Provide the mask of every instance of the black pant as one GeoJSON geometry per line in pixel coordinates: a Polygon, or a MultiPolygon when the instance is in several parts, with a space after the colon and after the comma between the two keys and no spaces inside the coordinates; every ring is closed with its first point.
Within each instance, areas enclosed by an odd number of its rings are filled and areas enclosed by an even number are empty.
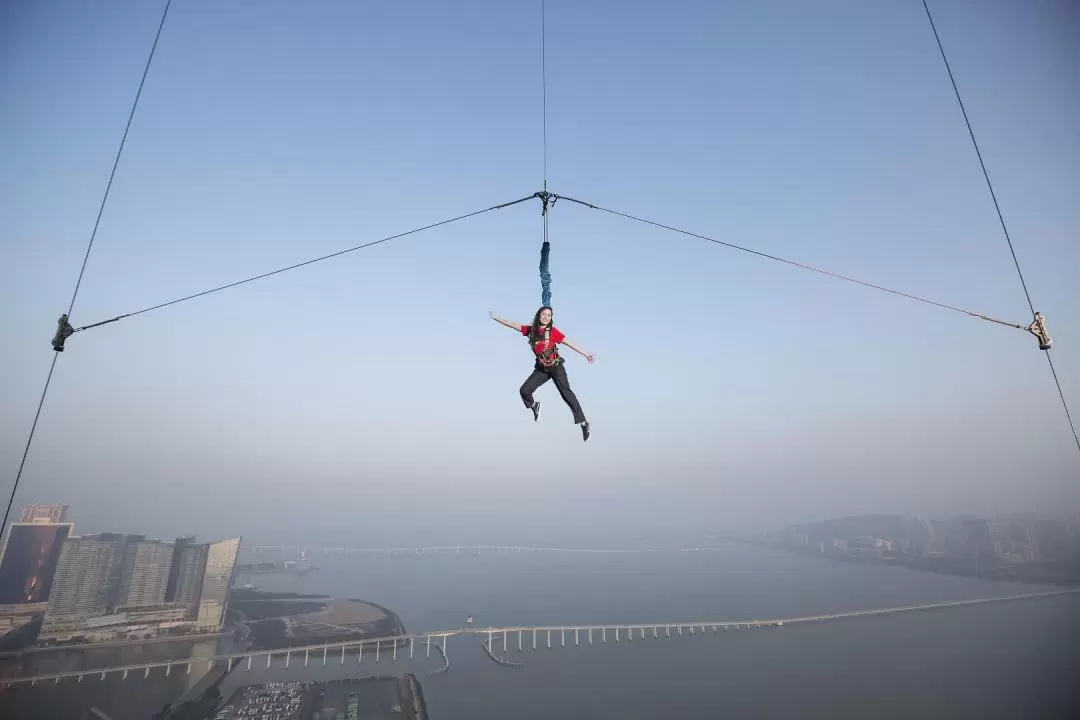
{"type": "Polygon", "coordinates": [[[533,403],[533,392],[550,379],[554,380],[556,386],[562,398],[573,412],[575,424],[586,423],[586,419],[576,395],[570,387],[564,363],[560,362],[550,368],[536,365],[534,370],[520,388],[520,395],[526,407],[531,407],[533,403]]]}

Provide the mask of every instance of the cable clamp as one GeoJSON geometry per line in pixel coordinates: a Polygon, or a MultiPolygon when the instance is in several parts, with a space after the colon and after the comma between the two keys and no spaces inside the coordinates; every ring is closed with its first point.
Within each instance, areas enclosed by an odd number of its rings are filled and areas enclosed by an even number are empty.
{"type": "Polygon", "coordinates": [[[546,215],[550,207],[553,207],[559,196],[556,195],[545,190],[536,193],[535,196],[541,200],[542,204],[542,215],[546,215]]]}
{"type": "Polygon", "coordinates": [[[75,330],[69,323],[68,315],[66,313],[61,315],[57,322],[57,329],[52,341],[52,345],[55,352],[63,352],[66,339],[74,334],[75,330]]]}
{"type": "Polygon", "coordinates": [[[1036,312],[1032,323],[1028,326],[1027,330],[1035,336],[1039,342],[1039,347],[1042,351],[1050,349],[1052,343],[1052,339],[1049,333],[1046,320],[1040,312],[1036,312]]]}

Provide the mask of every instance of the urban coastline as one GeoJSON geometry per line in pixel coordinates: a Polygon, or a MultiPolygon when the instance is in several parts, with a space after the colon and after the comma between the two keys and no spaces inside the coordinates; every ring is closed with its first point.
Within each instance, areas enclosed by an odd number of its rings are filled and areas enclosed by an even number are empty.
{"type": "Polygon", "coordinates": [[[897,515],[861,515],[797,524],[762,538],[739,537],[725,539],[845,562],[864,562],[898,566],[922,571],[992,580],[1070,586],[1080,586],[1080,514],[1023,513],[992,517],[961,516],[944,519],[930,519],[897,515]]]}
{"type": "Polygon", "coordinates": [[[136,534],[110,532],[75,535],[75,524],[67,519],[67,506],[28,506],[19,521],[9,526],[0,563],[0,629],[6,633],[0,640],[0,649],[7,652],[63,646],[204,638],[222,635],[227,604],[241,542],[239,537],[199,544],[192,535],[167,541],[136,534]]]}
{"type": "MultiPolygon", "coordinates": [[[[200,544],[192,535],[168,541],[137,534],[105,532],[76,535],[66,505],[36,505],[25,508],[18,522],[10,524],[0,556],[0,695],[3,678],[31,675],[56,663],[84,657],[88,673],[107,656],[106,665],[121,666],[146,658],[149,651],[185,664],[198,641],[209,641],[221,651],[262,650],[400,636],[406,633],[400,617],[388,608],[356,598],[338,599],[326,595],[264,592],[249,583],[233,588],[243,576],[276,572],[299,575],[312,569],[306,560],[239,564],[242,537],[200,544]]],[[[298,720],[335,709],[333,717],[358,718],[363,713],[393,714],[416,720],[427,719],[422,690],[415,676],[362,678],[330,683],[268,683],[242,686],[224,700],[219,690],[230,669],[219,666],[208,671],[197,684],[194,699],[171,699],[155,718],[200,720],[262,717],[264,710],[280,720],[298,720]]],[[[77,688],[69,686],[60,692],[77,694],[77,688]]]]}
{"type": "Polygon", "coordinates": [[[228,621],[246,641],[247,649],[258,650],[352,641],[378,637],[386,638],[405,634],[405,628],[397,614],[377,604],[357,599],[336,599],[325,595],[265,592],[248,588],[238,588],[233,591],[229,608],[228,621]]]}
{"type": "MultiPolygon", "coordinates": [[[[3,677],[47,677],[49,672],[145,666],[151,660],[175,665],[174,680],[201,664],[199,672],[179,691],[161,695],[159,720],[230,720],[265,716],[285,720],[307,720],[312,717],[356,718],[372,716],[428,717],[422,690],[414,675],[357,677],[339,681],[243,683],[243,673],[226,683],[236,667],[232,662],[199,663],[215,655],[341,645],[341,665],[345,665],[345,645],[379,637],[375,652],[409,646],[403,621],[392,610],[359,598],[336,598],[323,594],[263,591],[243,578],[271,573],[304,574],[314,570],[299,551],[296,560],[241,564],[242,537],[202,543],[190,535],[166,541],[139,534],[113,533],[76,534],[66,505],[25,507],[19,522],[9,525],[0,559],[0,693],[27,691],[30,684],[4,686],[3,677]]],[[[762,536],[706,536],[708,543],[738,542],[835,561],[877,564],[992,580],[1080,586],[1080,514],[1027,513],[988,517],[959,516],[939,520],[899,515],[858,515],[796,524],[762,536]]],[[[80,714],[79,680],[51,691],[68,696],[80,714]]],[[[485,641],[482,648],[492,661],[506,667],[519,667],[485,641]]],[[[295,652],[293,661],[308,666],[307,650],[295,652]]],[[[434,644],[445,663],[437,672],[449,670],[449,658],[434,644]]]]}

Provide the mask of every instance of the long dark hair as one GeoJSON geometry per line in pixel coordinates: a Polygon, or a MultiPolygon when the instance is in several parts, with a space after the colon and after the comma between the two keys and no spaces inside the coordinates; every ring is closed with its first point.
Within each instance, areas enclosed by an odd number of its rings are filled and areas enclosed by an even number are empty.
{"type": "Polygon", "coordinates": [[[537,341],[541,339],[543,334],[541,327],[540,319],[541,313],[545,310],[551,311],[552,315],[552,319],[549,323],[549,327],[553,326],[553,309],[549,306],[544,305],[540,307],[536,312],[530,329],[529,338],[530,345],[534,345],[537,341]]]}

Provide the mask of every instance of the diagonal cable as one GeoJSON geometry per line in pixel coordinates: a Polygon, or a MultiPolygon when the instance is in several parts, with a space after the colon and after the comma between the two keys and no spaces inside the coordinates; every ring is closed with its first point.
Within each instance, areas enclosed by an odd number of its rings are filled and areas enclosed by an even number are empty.
{"type": "MultiPolygon", "coordinates": [[[[1026,299],[1032,315],[1036,316],[1035,308],[1029,291],[995,191],[991,181],[969,117],[931,12],[927,0],[922,0],[923,6],[961,112],[997,216],[1017,272],[1026,299]]],[[[1078,449],[1080,451],[1080,440],[1071,413],[1048,348],[1046,348],[1046,355],[1050,369],[1072,433],[1078,449]]]]}
{"type": "Polygon", "coordinates": [[[169,10],[172,0],[167,0],[137,91],[108,180],[101,202],[72,296],[67,314],[71,316],[103,214],[126,142],[140,97],[144,87],[169,10]]]}
{"type": "Polygon", "coordinates": [[[922,0],[923,5],[952,86],[981,169],[1001,227],[1006,240],[1026,298],[1033,317],[1036,312],[1026,283],[994,189],[988,174],[986,166],[958,87],[935,24],[926,0],[922,0]]]}
{"type": "Polygon", "coordinates": [[[535,193],[525,197],[456,216],[451,218],[354,246],[332,253],[252,276],[127,313],[105,320],[85,325],[74,330],[80,331],[96,327],[157,310],[273,276],[401,238],[486,213],[522,203],[537,197],[535,193]]]}
{"type": "MultiPolygon", "coordinates": [[[[161,17],[140,81],[110,173],[75,285],[66,315],[70,316],[76,301],[109,195],[134,117],[158,44],[171,4],[171,0],[166,1],[161,17]]],[[[58,358],[59,353],[55,351],[31,427],[5,512],[3,525],[0,525],[0,533],[6,527],[25,465],[34,437],[39,418],[49,389],[58,358]]]]}
{"type": "Polygon", "coordinates": [[[560,199],[616,216],[703,240],[729,248],[862,286],[988,321],[1027,331],[1029,326],[1018,323],[1003,320],[948,304],[858,279],[842,274],[717,239],[701,234],[620,211],[610,209],[569,197],[560,195],[560,199]]]}

